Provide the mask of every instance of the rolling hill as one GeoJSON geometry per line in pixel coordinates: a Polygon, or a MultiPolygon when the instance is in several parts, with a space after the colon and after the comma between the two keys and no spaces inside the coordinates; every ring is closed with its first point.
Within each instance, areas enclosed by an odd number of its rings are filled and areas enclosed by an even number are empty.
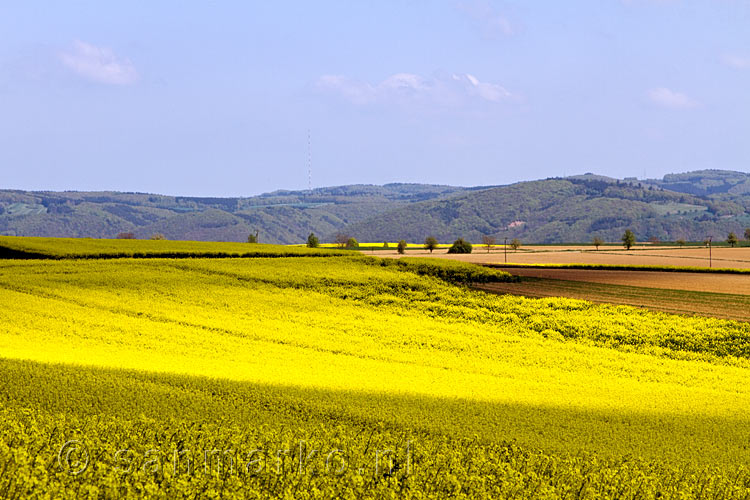
{"type": "Polygon", "coordinates": [[[337,233],[349,234],[362,241],[406,240],[420,242],[429,234],[446,243],[460,236],[479,243],[483,235],[518,238],[527,243],[585,242],[597,236],[609,241],[617,240],[625,229],[632,229],[641,241],[651,238],[701,240],[710,235],[722,240],[731,230],[741,235],[750,224],[750,174],[718,170],[704,170],[645,180],[630,178],[622,180],[591,174],[518,183],[505,186],[460,187],[420,184],[354,185],[314,189],[310,191],[279,191],[246,198],[185,197],[138,193],[100,192],[39,192],[0,190],[0,235],[112,238],[123,232],[133,232],[138,239],[159,233],[170,239],[217,241],[245,241],[249,234],[259,230],[261,242],[283,244],[302,243],[311,231],[331,242],[337,233]]]}
{"type": "Polygon", "coordinates": [[[673,191],[704,196],[716,202],[724,202],[740,204],[746,211],[750,211],[750,174],[741,172],[720,170],[703,170],[678,174],[667,174],[662,180],[652,179],[644,181],[644,183],[673,191]]]}
{"type": "Polygon", "coordinates": [[[712,234],[717,239],[724,238],[731,230],[741,235],[745,227],[750,227],[750,213],[746,207],[750,197],[742,194],[701,196],[684,192],[667,190],[655,184],[632,180],[622,181],[589,174],[581,176],[535,181],[458,194],[447,199],[424,201],[395,209],[349,226],[344,232],[376,241],[406,239],[410,241],[420,241],[430,234],[444,242],[461,237],[480,243],[482,236],[518,238],[525,242],[536,243],[585,242],[597,236],[609,241],[617,241],[625,229],[632,229],[640,239],[657,238],[663,240],[701,240],[712,234]]]}
{"type": "Polygon", "coordinates": [[[35,192],[11,190],[0,191],[0,235],[114,238],[118,233],[131,232],[138,238],[148,238],[157,232],[169,239],[216,241],[246,241],[248,234],[259,231],[261,242],[283,244],[304,242],[310,232],[322,235],[336,232],[347,225],[384,211],[418,201],[433,199],[465,191],[465,188],[419,184],[388,184],[383,186],[355,185],[314,189],[310,191],[280,191],[247,198],[214,198],[169,196],[139,193],[99,192],[35,192]]]}

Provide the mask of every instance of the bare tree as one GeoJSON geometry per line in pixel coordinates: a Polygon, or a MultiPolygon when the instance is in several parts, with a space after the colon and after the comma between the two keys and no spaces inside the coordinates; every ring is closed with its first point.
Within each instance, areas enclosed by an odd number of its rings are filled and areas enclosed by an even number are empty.
{"type": "Polygon", "coordinates": [[[519,247],[520,249],[521,244],[520,240],[514,238],[510,243],[511,248],[515,251],[517,251],[519,247]]]}
{"type": "Polygon", "coordinates": [[[432,236],[429,236],[425,239],[424,244],[424,248],[428,250],[432,253],[434,249],[438,248],[438,242],[436,238],[432,236]]]}
{"type": "Polygon", "coordinates": [[[597,237],[594,237],[592,242],[598,252],[600,246],[604,244],[604,242],[601,238],[597,237]]]}
{"type": "Polygon", "coordinates": [[[346,245],[349,239],[349,235],[342,233],[337,233],[334,241],[338,247],[338,248],[342,249],[346,247],[346,245]]]}
{"type": "Polygon", "coordinates": [[[487,253],[489,253],[491,249],[491,247],[495,245],[496,244],[496,240],[495,238],[488,235],[484,235],[482,238],[482,243],[487,249],[487,253]]]}

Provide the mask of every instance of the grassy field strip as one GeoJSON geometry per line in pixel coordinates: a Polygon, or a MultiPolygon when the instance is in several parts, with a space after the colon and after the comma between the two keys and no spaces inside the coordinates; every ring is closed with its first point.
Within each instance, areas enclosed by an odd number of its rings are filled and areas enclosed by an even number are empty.
{"type": "Polygon", "coordinates": [[[664,289],[557,279],[530,277],[524,277],[521,283],[498,283],[477,285],[478,289],[501,294],[506,293],[534,298],[545,297],[566,297],[602,303],[627,305],[675,314],[696,315],[744,321],[750,321],[750,296],[668,289],[664,289]]]}
{"type": "Polygon", "coordinates": [[[159,258],[206,257],[217,258],[250,257],[321,256],[335,256],[350,255],[350,252],[333,249],[314,249],[293,246],[221,242],[111,239],[22,237],[0,236],[0,258],[47,258],[51,259],[74,258],[85,259],[108,258],[159,258]]]}

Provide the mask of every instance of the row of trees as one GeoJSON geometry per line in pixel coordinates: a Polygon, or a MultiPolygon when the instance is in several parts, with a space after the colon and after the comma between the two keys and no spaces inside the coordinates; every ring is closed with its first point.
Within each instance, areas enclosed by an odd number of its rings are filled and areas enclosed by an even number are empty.
{"type": "MultiPolygon", "coordinates": [[[[334,238],[338,248],[354,250],[359,248],[359,242],[353,237],[340,233],[334,238]]],[[[448,253],[471,253],[473,248],[472,244],[462,238],[458,238],[448,250],[448,253]]],[[[629,250],[634,246],[637,240],[633,231],[627,229],[621,238],[624,247],[629,250]]],[[[424,248],[432,252],[439,247],[439,241],[433,236],[427,236],[424,241],[424,248]]],[[[485,235],[482,239],[482,244],[486,249],[488,254],[497,243],[495,238],[485,235]]],[[[320,244],[319,238],[314,233],[310,233],[305,244],[310,248],[317,248],[320,244]]],[[[726,241],[730,246],[734,247],[740,242],[735,232],[730,232],[726,241]]],[[[400,240],[397,244],[397,251],[402,254],[406,251],[407,244],[405,240],[400,240]]],[[[515,238],[510,241],[509,245],[514,251],[521,247],[521,241],[515,238]]],[[[604,240],[599,237],[594,237],[592,242],[596,249],[605,244],[604,240]]],[[[258,231],[248,236],[248,243],[258,243],[258,231]]],[[[132,233],[120,233],[117,238],[133,238],[132,233]]],[[[744,230],[744,238],[750,242],[750,227],[744,230]]],[[[682,247],[687,243],[684,239],[679,239],[674,242],[682,247]]],[[[164,239],[162,234],[152,236],[152,239],[164,239]]],[[[389,242],[384,242],[382,248],[389,248],[389,242]]],[[[703,242],[708,245],[708,240],[703,242]]]]}
{"type": "MultiPolygon", "coordinates": [[[[733,232],[730,232],[727,239],[727,243],[728,243],[733,247],[739,243],[737,235],[733,232]]],[[[750,242],[750,228],[746,228],[744,232],[744,236],[747,241],[750,242]]]]}
{"type": "MultiPolygon", "coordinates": [[[[630,230],[626,230],[621,239],[622,242],[625,248],[629,250],[636,242],[635,234],[630,230]]],[[[737,236],[734,232],[730,232],[727,237],[726,241],[731,247],[735,247],[740,242],[737,236]]],[[[604,245],[604,241],[598,237],[593,238],[593,244],[598,251],[600,245],[604,245]]],[[[750,242],[750,228],[746,228],[744,234],[745,239],[750,242]]],[[[686,242],[684,239],[679,239],[675,241],[680,247],[685,246],[686,242]]],[[[704,244],[708,246],[710,244],[710,240],[704,240],[704,244]]]]}
{"type": "MultiPolygon", "coordinates": [[[[340,249],[359,249],[359,244],[355,238],[340,234],[335,237],[335,242],[340,249]]],[[[462,238],[458,238],[448,250],[448,253],[471,253],[473,248],[472,244],[462,238]]],[[[427,236],[424,241],[424,248],[432,252],[439,247],[439,241],[433,236],[427,236]]],[[[320,244],[319,238],[314,233],[310,233],[307,239],[306,246],[310,248],[317,248],[320,244]]],[[[488,253],[496,243],[496,239],[485,235],[482,243],[486,248],[488,253]]],[[[409,244],[404,240],[400,240],[397,244],[397,249],[398,253],[403,254],[409,244]]],[[[519,239],[513,239],[510,243],[510,247],[516,250],[522,245],[519,239]]],[[[386,249],[390,247],[387,241],[383,243],[382,248],[386,249]]]]}

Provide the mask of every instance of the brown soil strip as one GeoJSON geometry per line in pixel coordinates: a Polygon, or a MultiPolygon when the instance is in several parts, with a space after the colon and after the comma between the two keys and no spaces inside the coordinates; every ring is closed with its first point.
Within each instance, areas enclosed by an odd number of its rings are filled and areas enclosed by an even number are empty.
{"type": "Polygon", "coordinates": [[[655,288],[541,278],[523,278],[520,283],[494,283],[474,286],[475,288],[497,294],[510,294],[536,298],[543,297],[563,297],[587,300],[592,302],[625,305],[645,308],[651,310],[679,314],[694,315],[742,321],[750,321],[750,296],[745,295],[663,289],[655,288]]]}
{"type": "Polygon", "coordinates": [[[617,285],[672,290],[682,290],[698,292],[707,292],[737,295],[750,295],[750,275],[674,272],[599,270],[572,269],[534,268],[498,268],[518,276],[617,285]]]}

